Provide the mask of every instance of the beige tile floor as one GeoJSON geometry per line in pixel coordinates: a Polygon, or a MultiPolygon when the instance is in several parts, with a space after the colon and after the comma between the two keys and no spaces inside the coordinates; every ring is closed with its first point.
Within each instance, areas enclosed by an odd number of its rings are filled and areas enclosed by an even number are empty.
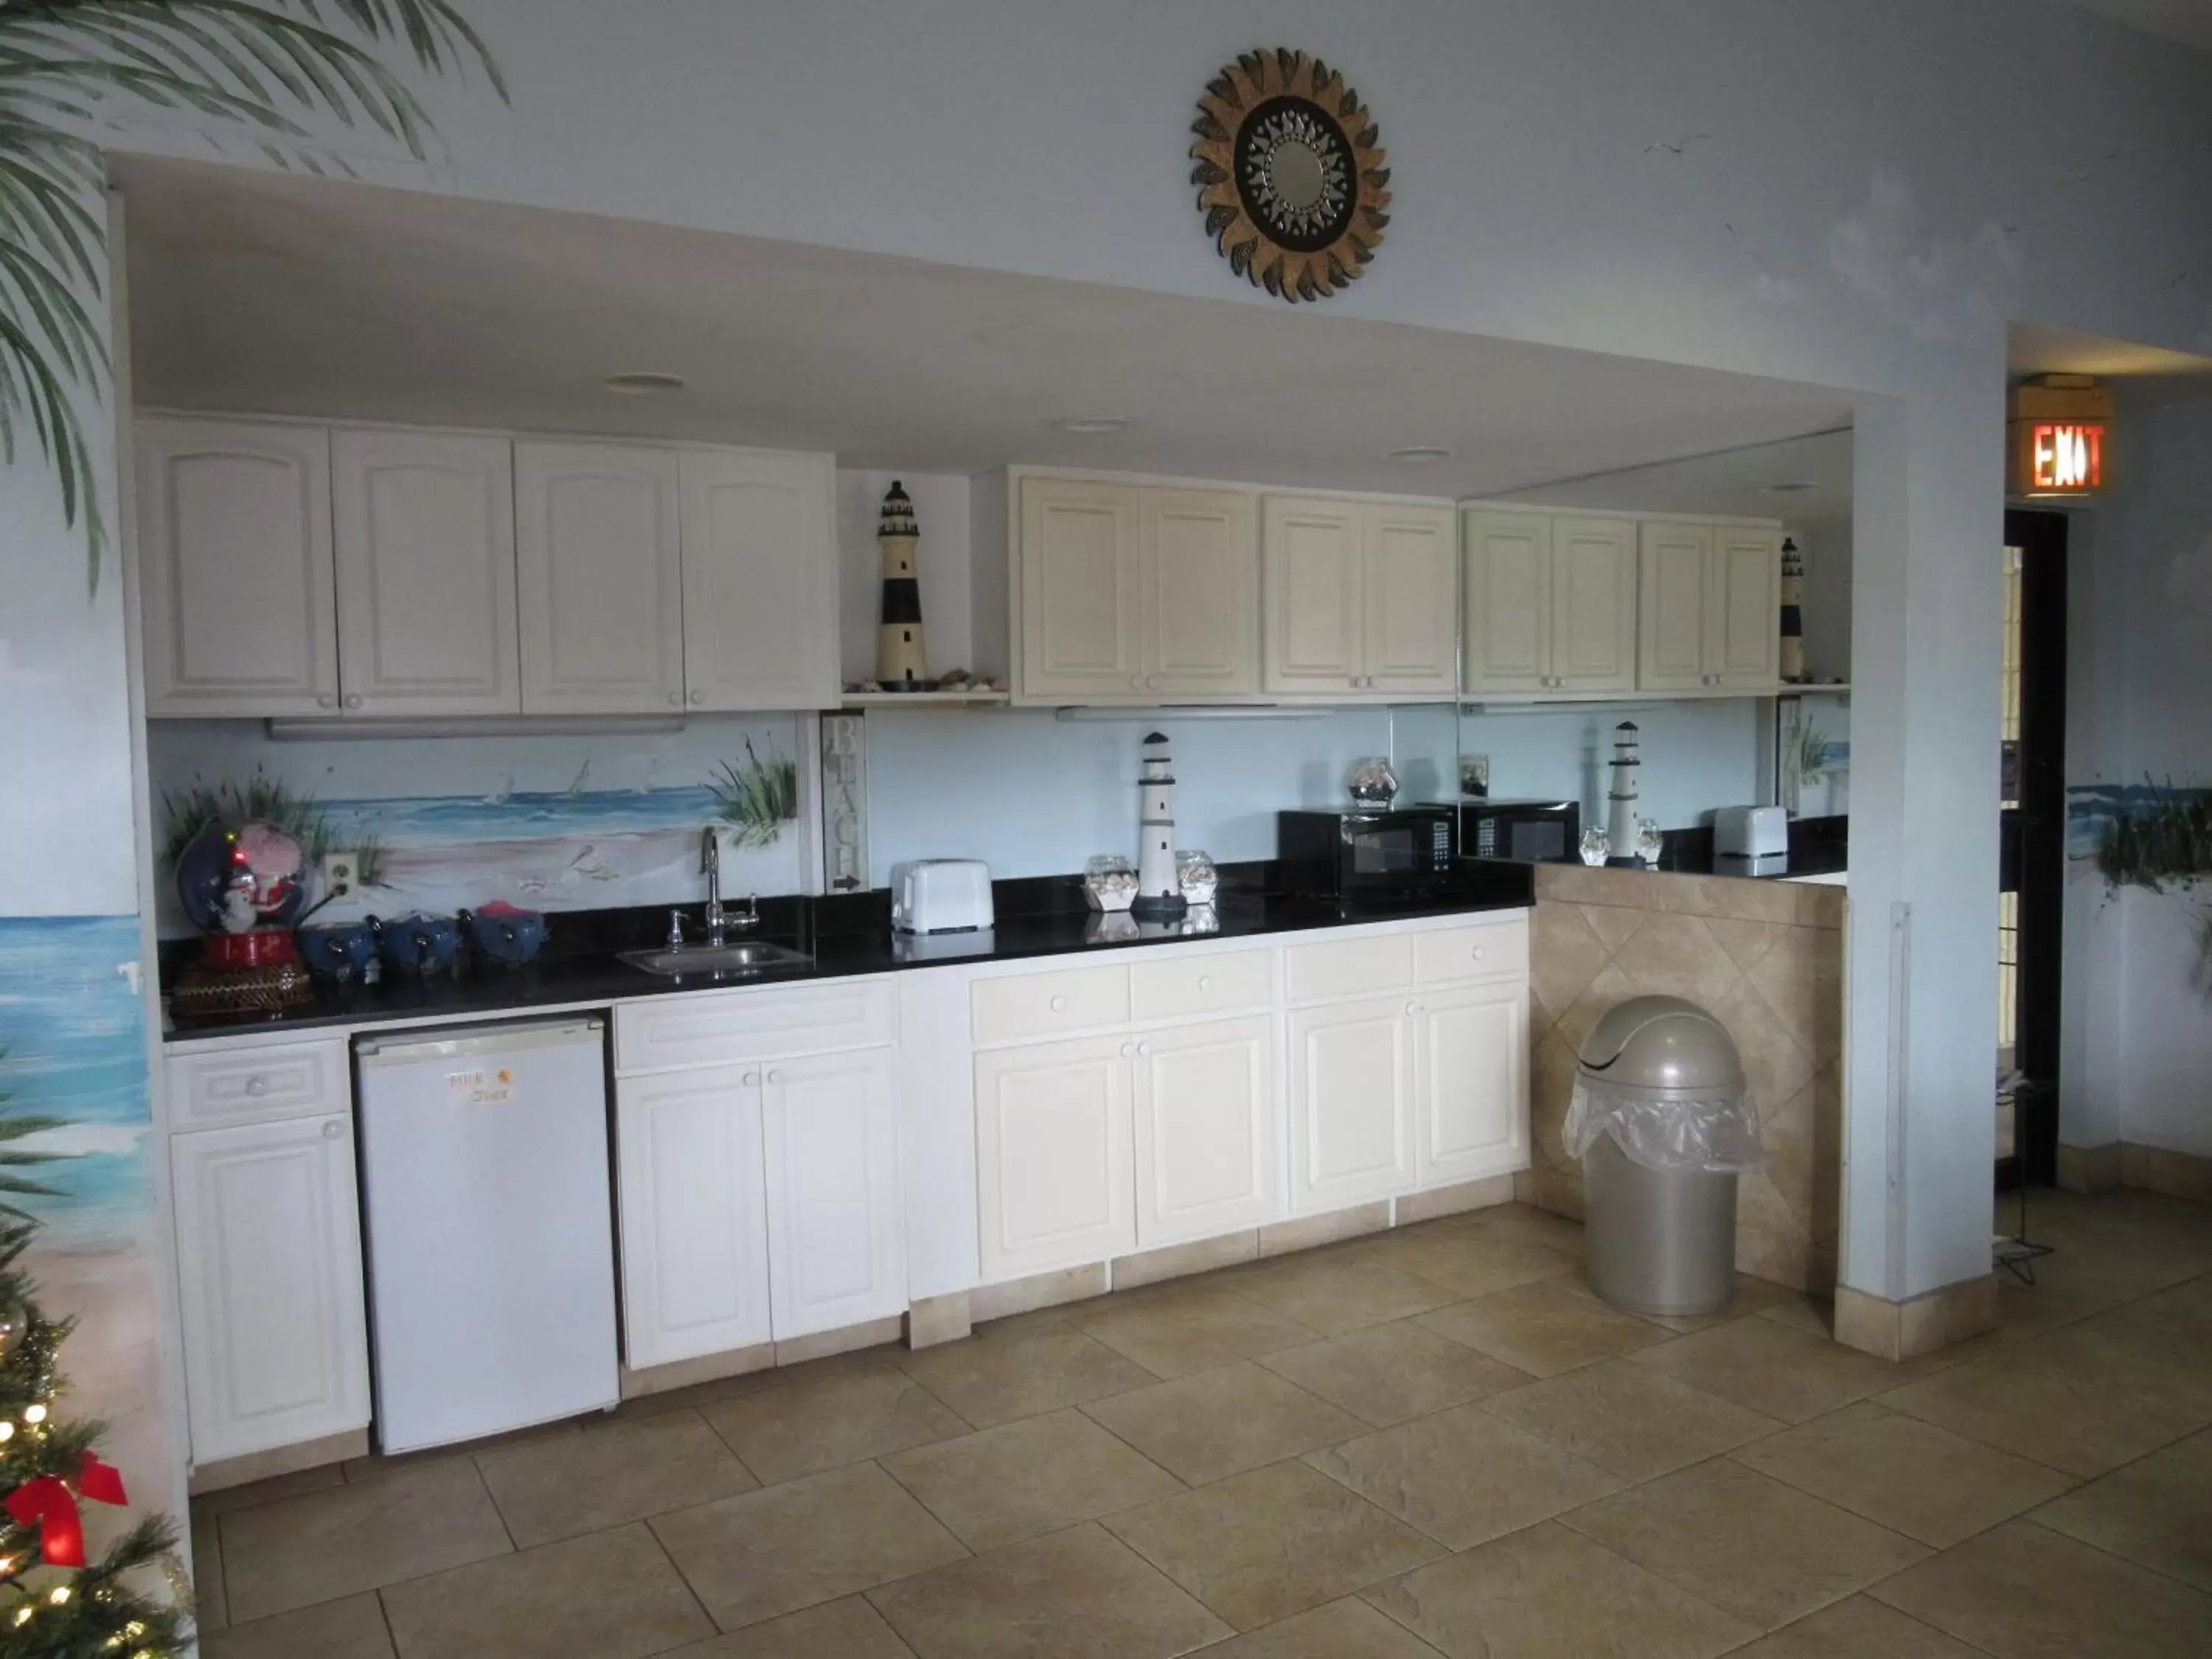
{"type": "Polygon", "coordinates": [[[1894,1366],[1829,1343],[1820,1304],[1753,1282],[1716,1321],[1640,1321],[1582,1293],[1571,1225],[1512,1206],[1000,1322],[966,1342],[915,1355],[886,1348],[634,1402],[614,1414],[448,1454],[354,1462],[204,1500],[192,1514],[207,1659],[1156,1659],[1203,1650],[1223,1659],[2156,1659],[2212,1654],[2212,1209],[2138,1194],[2042,1199],[2038,1230],[2059,1247],[2037,1289],[2005,1285],[2002,1329],[1947,1354],[1894,1366]]]}

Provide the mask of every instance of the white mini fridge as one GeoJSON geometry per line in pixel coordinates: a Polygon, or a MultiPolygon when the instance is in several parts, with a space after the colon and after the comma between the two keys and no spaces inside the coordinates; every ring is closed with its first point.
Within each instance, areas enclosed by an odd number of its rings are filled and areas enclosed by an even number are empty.
{"type": "Polygon", "coordinates": [[[605,1091],[604,1021],[592,1017],[371,1036],[356,1047],[377,1442],[386,1454],[452,1443],[611,1407],[619,1400],[614,1255],[605,1091]]]}

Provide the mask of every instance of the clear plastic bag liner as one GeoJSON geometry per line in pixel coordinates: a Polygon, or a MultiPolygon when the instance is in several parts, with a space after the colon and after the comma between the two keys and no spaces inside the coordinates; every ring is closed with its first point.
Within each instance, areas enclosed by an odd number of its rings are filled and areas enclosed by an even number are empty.
{"type": "Polygon", "coordinates": [[[1563,1127],[1564,1149],[1578,1162],[1601,1133],[1609,1134],[1626,1158],[1645,1168],[1723,1173],[1748,1172],[1763,1167],[1765,1160],[1756,1113],[1747,1091],[1685,1099],[1652,1097],[1603,1087],[1594,1091],[1584,1081],[1577,1081],[1563,1127]]]}

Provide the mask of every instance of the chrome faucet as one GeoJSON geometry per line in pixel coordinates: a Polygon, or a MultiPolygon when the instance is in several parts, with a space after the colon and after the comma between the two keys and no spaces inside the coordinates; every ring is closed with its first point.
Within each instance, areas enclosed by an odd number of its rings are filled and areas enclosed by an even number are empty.
{"type": "Polygon", "coordinates": [[[706,944],[710,948],[719,948],[723,945],[726,920],[720,895],[719,842],[714,825],[709,824],[702,830],[701,845],[701,868],[708,881],[708,896],[705,909],[706,944]]]}

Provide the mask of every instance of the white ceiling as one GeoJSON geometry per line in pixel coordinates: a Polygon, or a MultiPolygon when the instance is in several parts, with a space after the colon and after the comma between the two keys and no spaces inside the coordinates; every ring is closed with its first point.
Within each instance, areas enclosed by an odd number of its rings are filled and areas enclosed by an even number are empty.
{"type": "Polygon", "coordinates": [[[139,404],[706,441],[833,451],[849,466],[970,473],[1011,463],[1120,469],[1322,488],[1476,495],[1835,428],[1850,419],[1850,396],[1826,389],[1261,304],[1170,296],[199,163],[117,157],[128,209],[133,362],[139,404]],[[641,399],[608,392],[603,376],[633,370],[672,370],[689,382],[681,392],[641,399]],[[1102,414],[1132,417],[1131,429],[1110,438],[1060,432],[1056,419],[1102,414]],[[1445,462],[1393,462],[1387,452],[1413,444],[1450,448],[1445,462]]]}
{"type": "Polygon", "coordinates": [[[1852,510],[1853,436],[1847,429],[1678,460],[1525,491],[1528,500],[1549,505],[1632,511],[1774,518],[1797,524],[1849,519],[1852,510]],[[1775,490],[1773,485],[1810,485],[1810,489],[1775,490]]]}
{"type": "Polygon", "coordinates": [[[2049,373],[2083,374],[2141,382],[2141,389],[2154,393],[2160,389],[2181,396],[2202,396],[2212,384],[2212,359],[2037,324],[2014,324],[2008,331],[2008,368],[2015,377],[2049,373]]]}
{"type": "Polygon", "coordinates": [[[2071,0],[2080,9],[2099,13],[2144,32],[2212,52],[2212,0],[2071,0]]]}

